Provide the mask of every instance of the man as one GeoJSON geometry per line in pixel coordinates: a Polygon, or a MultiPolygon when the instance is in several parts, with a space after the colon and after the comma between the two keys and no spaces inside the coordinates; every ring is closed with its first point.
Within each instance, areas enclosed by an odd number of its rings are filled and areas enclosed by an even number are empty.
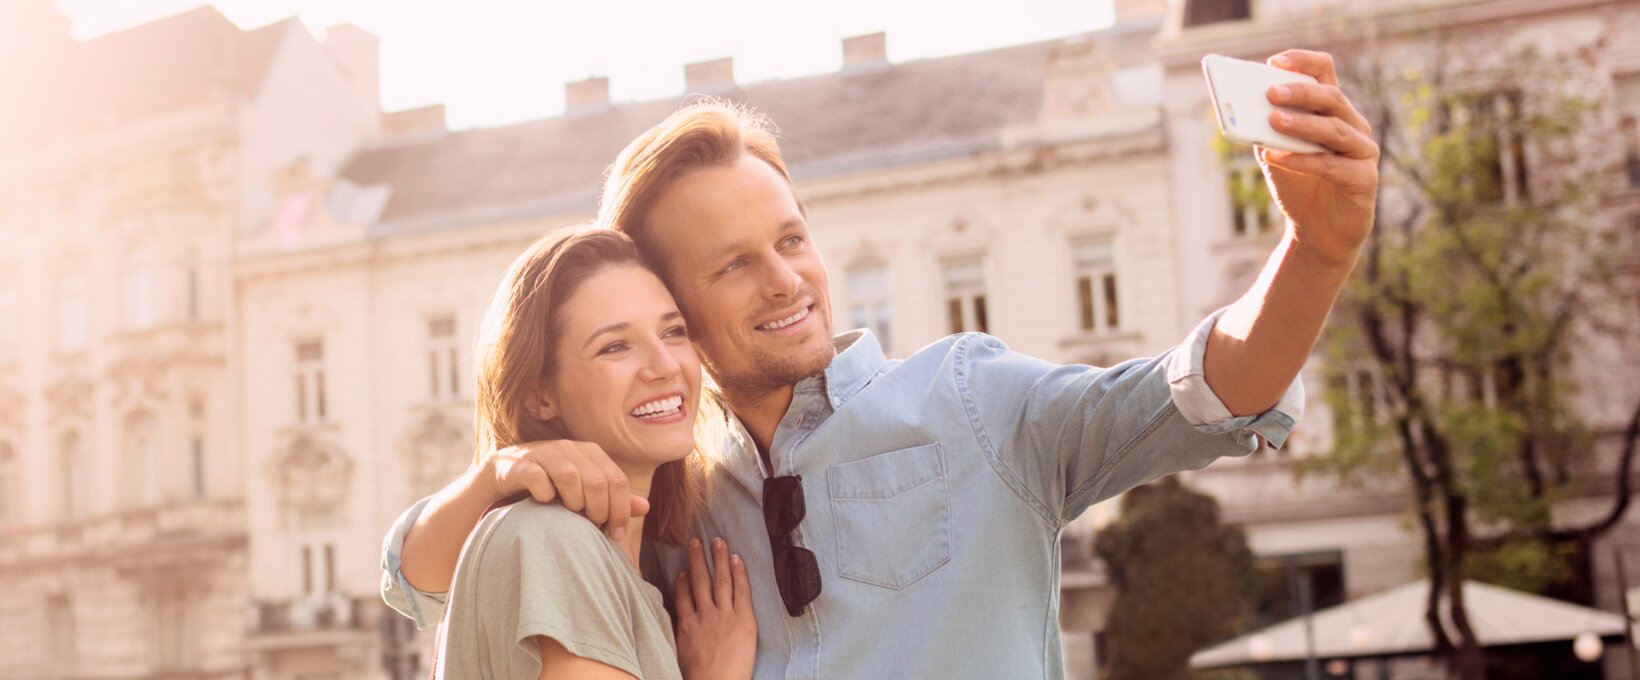
{"type": "MultiPolygon", "coordinates": [[[[1062,669],[1057,620],[1059,531],[1092,504],[1157,477],[1283,442],[1303,410],[1298,375],[1373,220],[1378,154],[1367,124],[1342,93],[1328,54],[1294,50],[1272,57],[1271,65],[1314,75],[1320,83],[1271,89],[1272,102],[1317,113],[1272,117],[1274,129],[1327,146],[1337,154],[1302,155],[1259,149],[1261,165],[1290,226],[1252,291],[1205,321],[1178,349],[1104,369],[1055,365],[1011,352],[995,338],[972,333],[946,338],[902,361],[888,361],[868,331],[833,337],[827,275],[772,135],[759,119],[733,107],[707,103],[683,109],[636,140],[615,161],[599,219],[631,234],[678,300],[697,348],[732,411],[726,454],[698,535],[724,538],[746,561],[759,626],[756,678],[957,677],[1058,677],[1062,669]]],[[[562,442],[511,448],[402,516],[384,546],[384,597],[424,627],[435,618],[461,543],[486,505],[517,490],[561,501],[618,536],[641,503],[629,502],[620,476],[601,452],[587,445],[562,442]]],[[[659,545],[647,569],[652,582],[670,585],[686,565],[686,553],[659,545]]],[[[705,588],[708,574],[688,574],[705,588]]]]}

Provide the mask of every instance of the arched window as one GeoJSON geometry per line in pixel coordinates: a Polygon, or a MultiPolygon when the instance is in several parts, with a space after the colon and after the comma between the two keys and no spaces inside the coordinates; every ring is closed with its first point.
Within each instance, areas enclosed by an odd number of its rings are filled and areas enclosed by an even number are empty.
{"type": "Polygon", "coordinates": [[[127,419],[125,435],[125,466],[121,486],[124,490],[126,505],[130,507],[143,507],[155,504],[159,501],[157,429],[153,416],[146,412],[136,412],[127,419]]]}
{"type": "Polygon", "coordinates": [[[19,465],[14,447],[8,442],[0,440],[0,525],[15,523],[20,517],[22,505],[19,495],[21,489],[19,465]]]}
{"type": "Polygon", "coordinates": [[[89,514],[88,468],[90,463],[86,458],[83,439],[77,432],[70,431],[64,434],[60,440],[58,465],[59,474],[61,513],[64,519],[76,518],[89,514]]]}
{"type": "Polygon", "coordinates": [[[122,320],[124,329],[132,331],[143,330],[153,327],[158,322],[157,295],[157,257],[152,248],[147,246],[136,246],[127,251],[122,258],[121,267],[122,320]]]}

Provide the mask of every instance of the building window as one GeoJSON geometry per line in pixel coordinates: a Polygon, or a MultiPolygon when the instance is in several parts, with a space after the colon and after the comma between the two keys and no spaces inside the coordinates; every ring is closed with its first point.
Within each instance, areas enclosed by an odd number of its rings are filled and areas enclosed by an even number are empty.
{"type": "Polygon", "coordinates": [[[1186,27],[1206,25],[1220,22],[1249,19],[1251,15],[1251,0],[1187,0],[1183,23],[1186,27]]]}
{"type": "Polygon", "coordinates": [[[22,504],[19,495],[21,489],[19,465],[14,448],[9,442],[0,441],[0,526],[13,523],[20,519],[22,504]]]}
{"type": "Polygon", "coordinates": [[[1261,627],[1341,604],[1345,601],[1346,593],[1342,554],[1339,550],[1311,553],[1263,557],[1256,560],[1256,568],[1262,585],[1253,627],[1261,627]]]}
{"type": "Polygon", "coordinates": [[[892,342],[892,317],[891,292],[887,267],[881,264],[852,268],[848,274],[848,286],[850,305],[850,320],[853,328],[869,328],[877,337],[885,352],[891,352],[892,342]]]}
{"type": "Polygon", "coordinates": [[[54,594],[45,599],[47,629],[49,640],[49,654],[53,665],[59,669],[71,666],[76,659],[75,630],[72,602],[66,594],[54,594]]]}
{"type": "Polygon", "coordinates": [[[323,346],[320,340],[298,341],[295,346],[296,413],[298,422],[306,423],[321,422],[326,419],[326,401],[323,365],[323,346]]]}
{"type": "Polygon", "coordinates": [[[158,273],[154,253],[150,247],[136,247],[126,252],[122,261],[122,327],[129,331],[140,331],[154,327],[157,323],[156,294],[158,273]]]}
{"type": "Polygon", "coordinates": [[[62,517],[66,519],[73,519],[88,514],[89,491],[87,478],[89,462],[86,458],[82,437],[76,432],[69,432],[64,434],[60,442],[58,471],[60,508],[62,517]]]}
{"type": "Polygon", "coordinates": [[[204,499],[206,494],[204,443],[202,437],[195,435],[190,441],[190,452],[192,476],[192,494],[194,499],[204,499]]]}
{"type": "Polygon", "coordinates": [[[199,280],[199,271],[197,267],[190,267],[186,273],[186,305],[189,322],[197,323],[201,320],[199,280]]]}
{"type": "Polygon", "coordinates": [[[1624,165],[1627,186],[1632,189],[1640,189],[1640,72],[1617,75],[1614,82],[1616,104],[1620,122],[1620,132],[1623,144],[1624,165]]]}
{"type": "Polygon", "coordinates": [[[988,321],[987,304],[981,259],[975,258],[948,262],[944,265],[946,309],[950,333],[959,333],[967,331],[988,332],[988,321]]]}
{"type": "Polygon", "coordinates": [[[17,288],[9,286],[0,287],[0,365],[15,363],[19,359],[20,349],[20,304],[17,288]]]}
{"type": "Polygon", "coordinates": [[[1519,91],[1511,90],[1458,98],[1450,115],[1472,141],[1464,147],[1472,156],[1478,170],[1466,177],[1477,199],[1513,204],[1528,197],[1529,177],[1523,126],[1523,98],[1519,91]]]}
{"type": "Polygon", "coordinates": [[[1261,236],[1273,233],[1282,222],[1281,214],[1271,197],[1261,169],[1253,153],[1239,148],[1226,156],[1226,177],[1228,192],[1231,200],[1232,234],[1237,237],[1261,236]]]}
{"type": "Polygon", "coordinates": [[[65,274],[58,279],[57,294],[57,318],[56,337],[58,350],[63,353],[72,353],[86,350],[89,340],[89,315],[87,282],[84,274],[65,274]]]}
{"type": "Polygon", "coordinates": [[[296,543],[296,585],[300,595],[309,597],[326,595],[336,591],[336,520],[334,511],[328,510],[300,510],[298,517],[298,535],[296,543]]]}
{"type": "Polygon", "coordinates": [[[456,319],[452,316],[441,316],[430,319],[428,323],[428,356],[430,396],[435,399],[454,397],[459,394],[459,356],[456,338],[456,319]]]}
{"type": "Polygon", "coordinates": [[[173,600],[161,604],[157,609],[154,630],[158,664],[161,669],[169,671],[187,670],[191,668],[193,663],[193,637],[192,622],[186,607],[186,601],[177,601],[173,600]]]}
{"type": "Polygon", "coordinates": [[[127,422],[125,442],[126,446],[126,468],[120,485],[126,495],[126,506],[131,507],[146,507],[159,502],[159,468],[157,444],[157,428],[154,418],[149,414],[144,412],[132,415],[127,422]]]}
{"type": "Polygon", "coordinates": [[[1120,308],[1113,241],[1109,236],[1080,243],[1074,247],[1076,274],[1076,288],[1080,330],[1090,332],[1108,332],[1120,327],[1120,308]]]}

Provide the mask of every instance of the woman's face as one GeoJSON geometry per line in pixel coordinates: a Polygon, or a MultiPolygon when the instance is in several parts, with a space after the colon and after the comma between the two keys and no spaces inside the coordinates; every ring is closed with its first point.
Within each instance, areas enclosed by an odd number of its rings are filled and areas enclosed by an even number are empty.
{"type": "Polygon", "coordinates": [[[571,439],[599,444],[618,465],[650,468],[684,457],[692,448],[701,377],[700,363],[686,332],[684,321],[671,294],[651,271],[634,264],[608,266],[582,283],[559,312],[563,327],[557,350],[557,375],[545,385],[543,418],[556,418],[571,439]]]}

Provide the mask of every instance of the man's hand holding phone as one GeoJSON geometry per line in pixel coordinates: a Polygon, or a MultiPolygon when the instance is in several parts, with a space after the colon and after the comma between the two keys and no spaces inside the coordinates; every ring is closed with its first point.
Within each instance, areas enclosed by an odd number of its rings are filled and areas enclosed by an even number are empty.
{"type": "MultiPolygon", "coordinates": [[[[1332,153],[1304,153],[1258,145],[1254,149],[1276,202],[1292,224],[1294,242],[1329,263],[1344,264],[1352,263],[1374,220],[1380,150],[1367,120],[1358,112],[1340,88],[1333,57],[1328,53],[1289,49],[1271,57],[1266,63],[1274,68],[1315,78],[1315,82],[1291,82],[1268,87],[1263,94],[1273,107],[1266,115],[1270,129],[1288,138],[1324,147],[1332,153]]],[[[1229,83],[1211,83],[1217,103],[1229,83]]],[[[1233,140],[1251,144],[1259,140],[1233,140]]]]}

